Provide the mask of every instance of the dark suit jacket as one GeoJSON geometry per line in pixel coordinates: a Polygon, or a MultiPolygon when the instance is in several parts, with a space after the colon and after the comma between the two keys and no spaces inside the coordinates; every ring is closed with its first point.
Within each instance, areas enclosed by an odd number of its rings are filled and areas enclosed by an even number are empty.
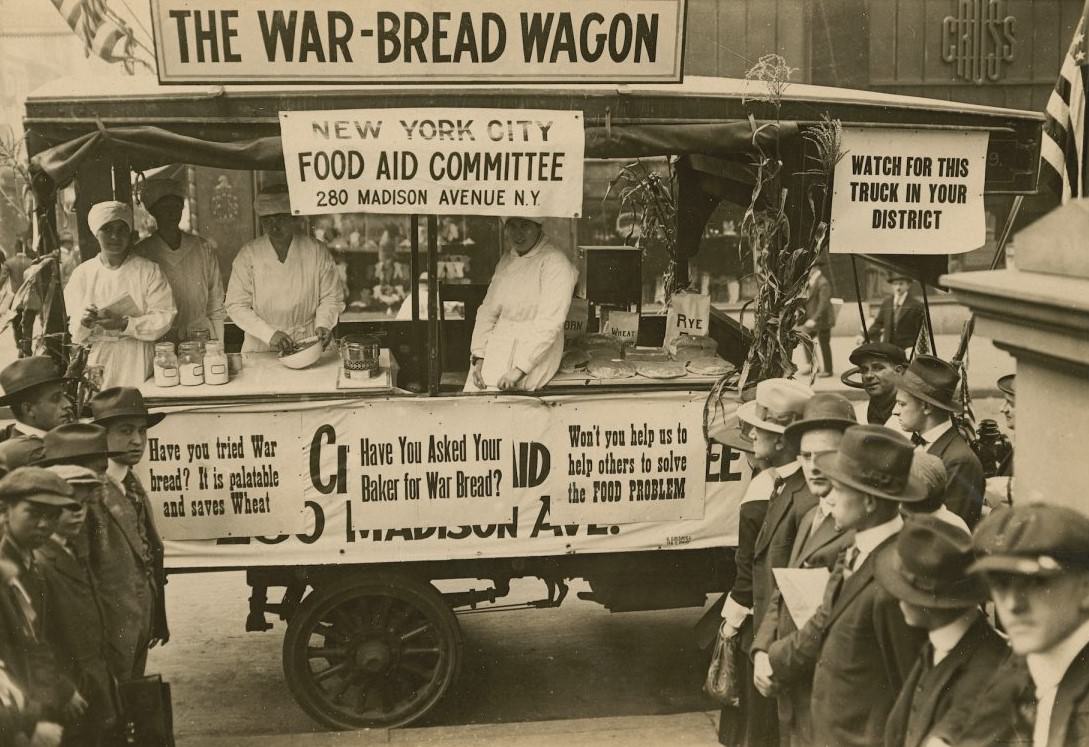
{"type": "Polygon", "coordinates": [[[937,737],[952,745],[957,744],[966,725],[964,712],[957,712],[962,704],[975,702],[996,670],[1010,654],[1008,646],[980,613],[976,620],[959,642],[936,667],[932,666],[933,646],[926,644],[910,673],[889,717],[885,733],[885,747],[921,747],[930,736],[937,737]]]}
{"type": "Polygon", "coordinates": [[[787,568],[799,526],[804,515],[817,505],[817,500],[809,490],[802,471],[800,467],[785,480],[780,489],[769,502],[764,522],[754,542],[752,567],[753,609],[753,631],[759,629],[776,588],[772,568],[787,568]]]}
{"type": "Polygon", "coordinates": [[[57,655],[58,662],[88,701],[90,708],[85,721],[101,724],[114,720],[117,716],[113,678],[107,666],[107,644],[99,596],[85,559],[81,561],[51,538],[34,553],[44,577],[46,605],[53,612],[43,633],[57,655]]]}
{"type": "Polygon", "coordinates": [[[144,495],[145,532],[150,545],[151,563],[145,563],[139,531],[137,514],[129,498],[120,491],[112,480],[108,480],[90,504],[84,531],[90,568],[98,586],[109,647],[110,669],[121,679],[126,679],[147,640],[141,640],[148,632],[153,637],[162,637],[166,631],[165,602],[163,592],[163,547],[154,526],[150,505],[144,495]]]}
{"type": "Polygon", "coordinates": [[[818,330],[831,329],[835,324],[835,311],[831,300],[832,294],[831,284],[827,278],[822,274],[817,280],[814,286],[809,288],[806,300],[806,321],[814,321],[818,330]]]}
{"type": "MultiPolygon", "coordinates": [[[[841,551],[853,541],[853,533],[836,530],[831,519],[826,519],[813,535],[809,536],[816,511],[816,506],[807,512],[799,524],[788,567],[793,568],[810,568],[825,567],[831,569],[841,551]]],[[[777,698],[780,723],[780,734],[792,744],[807,747],[812,741],[810,706],[812,667],[803,674],[795,672],[793,679],[780,678],[773,665],[773,673],[780,686],[777,698]]],[[[777,588],[755,636],[752,651],[768,652],[776,642],[785,641],[788,646],[797,628],[777,588]]]]}
{"type": "Polygon", "coordinates": [[[881,588],[874,576],[875,560],[883,548],[896,541],[895,534],[878,546],[849,578],[843,579],[843,554],[830,580],[826,600],[831,602],[825,613],[814,615],[818,625],[823,625],[824,634],[814,673],[811,706],[816,744],[840,747],[876,747],[882,745],[886,720],[925,639],[924,632],[907,626],[896,600],[881,588]]]}
{"type": "Polygon", "coordinates": [[[944,502],[947,508],[963,518],[970,529],[974,529],[981,516],[985,481],[982,466],[976,454],[955,427],[951,427],[937,439],[926,447],[927,453],[940,457],[948,473],[944,502]]]}
{"type": "Polygon", "coordinates": [[[909,348],[914,346],[925,317],[923,304],[909,293],[900,308],[899,314],[894,319],[893,308],[893,296],[886,297],[879,308],[875,321],[868,330],[869,339],[873,341],[890,342],[898,347],[909,348]]]}

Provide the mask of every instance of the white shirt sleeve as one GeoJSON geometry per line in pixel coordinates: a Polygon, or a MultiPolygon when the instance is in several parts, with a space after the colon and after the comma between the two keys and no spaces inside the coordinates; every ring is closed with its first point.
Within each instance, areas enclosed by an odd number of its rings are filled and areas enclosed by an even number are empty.
{"type": "Polygon", "coordinates": [[[234,261],[225,299],[225,308],[231,319],[240,329],[267,344],[277,330],[258,316],[253,309],[254,297],[254,279],[253,254],[244,246],[234,261]]]}
{"type": "Polygon", "coordinates": [[[578,275],[571,264],[563,255],[556,253],[548,256],[542,264],[540,278],[540,299],[528,339],[517,347],[513,365],[525,373],[533,370],[562,334],[578,275]]]}
{"type": "Polygon", "coordinates": [[[86,293],[86,272],[75,272],[63,290],[65,307],[69,317],[69,331],[73,342],[79,344],[84,342],[89,336],[92,330],[82,325],[81,320],[89,303],[86,293]]]}
{"type": "Polygon", "coordinates": [[[153,342],[162,336],[170,327],[176,314],[176,308],[172,291],[168,281],[158,266],[149,260],[145,260],[139,273],[139,280],[143,290],[144,312],[141,316],[130,317],[122,334],[146,342],[153,342]]]}
{"type": "Polygon", "coordinates": [[[508,258],[505,254],[498,262],[484,299],[481,305],[478,309],[470,346],[471,354],[477,357],[484,357],[489,337],[499,318],[502,306],[500,298],[499,286],[509,264],[508,258]]]}
{"type": "Polygon", "coordinates": [[[331,330],[337,323],[341,312],[344,308],[344,298],[335,262],[325,246],[318,243],[318,269],[319,297],[314,321],[315,327],[322,327],[331,330]]]}

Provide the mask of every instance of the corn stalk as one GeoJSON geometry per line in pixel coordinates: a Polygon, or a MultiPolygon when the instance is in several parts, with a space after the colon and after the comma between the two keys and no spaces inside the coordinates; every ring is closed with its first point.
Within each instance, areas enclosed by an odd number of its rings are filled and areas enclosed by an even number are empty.
{"type": "Polygon", "coordinates": [[[624,242],[641,249],[645,258],[647,247],[657,244],[664,246],[670,261],[663,277],[667,304],[673,293],[680,289],[676,282],[676,222],[677,210],[671,177],[667,179],[638,160],[622,166],[617,175],[610,183],[603,200],[607,200],[615,189],[619,202],[621,211],[630,211],[634,218],[624,242]]]}

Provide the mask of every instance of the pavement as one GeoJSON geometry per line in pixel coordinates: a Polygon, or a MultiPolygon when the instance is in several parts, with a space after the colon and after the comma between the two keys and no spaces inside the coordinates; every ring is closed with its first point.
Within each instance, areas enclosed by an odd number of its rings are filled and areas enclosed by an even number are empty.
{"type": "Polygon", "coordinates": [[[494,744],[506,747],[588,747],[642,744],[680,746],[717,745],[717,711],[662,715],[613,717],[439,727],[275,735],[183,738],[177,741],[177,747],[338,747],[352,745],[386,745],[452,747],[475,747],[481,744],[494,744]]]}

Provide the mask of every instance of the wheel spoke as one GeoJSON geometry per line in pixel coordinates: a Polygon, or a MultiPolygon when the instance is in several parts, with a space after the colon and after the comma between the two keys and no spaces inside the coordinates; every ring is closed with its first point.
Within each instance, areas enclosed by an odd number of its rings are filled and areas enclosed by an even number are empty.
{"type": "Polygon", "coordinates": [[[432,623],[428,622],[400,636],[400,640],[403,642],[407,641],[419,635],[432,629],[432,623]]]}
{"type": "Polygon", "coordinates": [[[402,655],[439,654],[442,650],[437,647],[406,647],[401,650],[402,655]]]}
{"type": "Polygon", "coordinates": [[[322,682],[335,675],[345,672],[348,668],[350,662],[344,661],[312,674],[312,676],[315,682],[322,682]]]}
{"type": "Polygon", "coordinates": [[[330,616],[337,627],[344,629],[346,636],[351,636],[359,631],[358,619],[353,617],[342,607],[337,607],[330,611],[330,616]]]}
{"type": "Polygon", "coordinates": [[[332,639],[336,641],[343,642],[347,640],[347,636],[344,635],[331,625],[319,622],[314,627],[313,634],[318,635],[326,639],[332,639]]]}
{"type": "Polygon", "coordinates": [[[342,659],[347,655],[348,651],[347,647],[338,646],[334,647],[318,647],[312,646],[307,648],[307,659],[322,658],[327,660],[336,659],[342,659]]]}
{"type": "Polygon", "coordinates": [[[341,705],[343,701],[343,697],[354,683],[354,677],[344,677],[340,683],[332,692],[332,702],[337,705],[341,705]]]}

